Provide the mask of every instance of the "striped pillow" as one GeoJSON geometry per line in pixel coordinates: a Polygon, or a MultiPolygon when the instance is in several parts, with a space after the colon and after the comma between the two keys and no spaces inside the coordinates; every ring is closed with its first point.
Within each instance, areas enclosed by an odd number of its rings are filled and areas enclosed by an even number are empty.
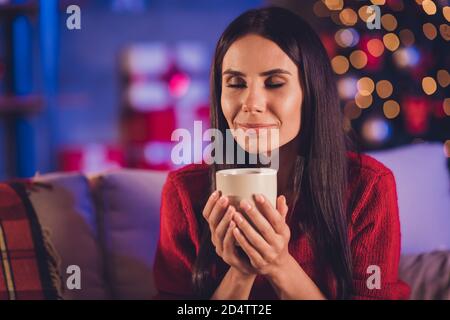
{"type": "Polygon", "coordinates": [[[56,259],[51,253],[44,237],[35,213],[27,195],[24,183],[12,183],[8,184],[0,184],[0,300],[7,300],[56,299],[60,298],[58,282],[60,278],[57,274],[55,266],[56,259]]]}

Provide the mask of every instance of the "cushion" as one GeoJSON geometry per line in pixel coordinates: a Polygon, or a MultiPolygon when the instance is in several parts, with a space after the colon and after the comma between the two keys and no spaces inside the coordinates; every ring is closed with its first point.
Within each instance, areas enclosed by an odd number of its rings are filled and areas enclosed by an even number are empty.
{"type": "Polygon", "coordinates": [[[410,285],[411,291],[410,299],[414,300],[418,299],[433,300],[439,299],[444,300],[450,300],[450,251],[434,251],[434,252],[412,255],[406,255],[401,257],[399,270],[399,274],[402,279],[410,285]]]}
{"type": "Polygon", "coordinates": [[[104,242],[106,249],[106,262],[108,267],[114,299],[151,299],[156,292],[154,285],[152,268],[159,234],[159,219],[161,192],[167,173],[155,171],[125,169],[103,174],[94,178],[95,192],[98,206],[98,211],[101,217],[104,242]]]}
{"type": "Polygon", "coordinates": [[[371,155],[392,170],[396,180],[397,188],[402,238],[402,254],[408,254],[421,253],[436,250],[450,250],[450,221],[449,217],[450,199],[450,176],[446,163],[447,159],[443,151],[443,145],[439,143],[421,143],[384,151],[370,152],[371,155]]]}
{"type": "Polygon", "coordinates": [[[47,184],[50,188],[36,188],[29,196],[43,229],[47,231],[56,251],[60,258],[60,272],[63,278],[64,290],[62,295],[64,299],[106,299],[110,298],[103,272],[102,252],[98,243],[98,237],[96,215],[87,178],[80,174],[75,173],[67,174],[54,173],[35,177],[34,181],[47,184]],[[68,268],[73,265],[78,266],[81,273],[81,289],[67,287],[66,284],[73,272],[68,268]]]}
{"type": "Polygon", "coordinates": [[[14,183],[16,184],[0,184],[0,300],[33,299],[60,299],[60,278],[55,264],[56,258],[49,252],[41,229],[35,213],[27,197],[24,184],[14,183]]]}

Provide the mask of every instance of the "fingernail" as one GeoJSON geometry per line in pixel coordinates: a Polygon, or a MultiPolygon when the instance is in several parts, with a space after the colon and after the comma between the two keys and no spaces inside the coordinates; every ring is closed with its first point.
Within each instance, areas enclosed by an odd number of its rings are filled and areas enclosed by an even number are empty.
{"type": "Polygon", "coordinates": [[[225,196],[221,196],[220,200],[219,198],[219,202],[221,205],[225,205],[227,202],[227,198],[225,196]]]}
{"type": "Polygon", "coordinates": [[[238,222],[238,223],[242,223],[243,219],[240,214],[236,213],[235,213],[234,217],[235,217],[238,222]]]}
{"type": "Polygon", "coordinates": [[[235,224],[232,220],[229,225],[229,228],[232,229],[235,227],[235,224]]]}
{"type": "Polygon", "coordinates": [[[255,197],[258,202],[263,203],[265,202],[265,198],[261,195],[263,194],[257,194],[255,197]]]}
{"type": "Polygon", "coordinates": [[[211,199],[215,199],[217,197],[218,193],[219,192],[215,191],[211,194],[210,198],[211,196],[211,199]]]}
{"type": "Polygon", "coordinates": [[[251,206],[246,200],[242,200],[241,202],[241,206],[244,210],[248,210],[252,207],[251,206]]]}

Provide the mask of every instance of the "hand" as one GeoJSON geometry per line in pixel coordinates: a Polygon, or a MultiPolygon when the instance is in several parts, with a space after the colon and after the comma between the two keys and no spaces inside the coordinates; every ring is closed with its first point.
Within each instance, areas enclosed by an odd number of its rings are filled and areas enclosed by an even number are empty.
{"type": "Polygon", "coordinates": [[[217,255],[221,257],[227,264],[236,269],[243,274],[248,275],[256,273],[247,260],[246,257],[242,257],[239,253],[236,247],[232,231],[236,226],[232,219],[237,212],[235,208],[229,204],[228,198],[224,196],[219,197],[219,192],[215,191],[210,196],[203,210],[203,216],[208,222],[211,233],[211,240],[216,250],[217,255]]]}
{"type": "Polygon", "coordinates": [[[290,231],[289,227],[286,223],[286,217],[288,210],[285,197],[281,196],[277,198],[277,210],[273,207],[264,195],[255,195],[255,202],[258,208],[254,208],[245,200],[241,201],[240,206],[245,212],[257,230],[253,227],[247,219],[237,212],[233,216],[233,220],[238,226],[232,230],[234,237],[248,257],[252,266],[258,274],[268,275],[276,273],[291,257],[288,250],[288,245],[290,237],[290,231]]]}

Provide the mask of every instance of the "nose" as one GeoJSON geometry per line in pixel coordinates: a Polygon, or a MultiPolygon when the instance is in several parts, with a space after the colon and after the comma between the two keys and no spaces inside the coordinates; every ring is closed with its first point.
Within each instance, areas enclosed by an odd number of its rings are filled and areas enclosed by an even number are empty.
{"type": "Polygon", "coordinates": [[[242,110],[245,112],[256,113],[262,113],[264,112],[266,108],[266,104],[264,96],[264,93],[256,88],[249,88],[247,91],[247,95],[244,99],[242,106],[242,110]]]}

